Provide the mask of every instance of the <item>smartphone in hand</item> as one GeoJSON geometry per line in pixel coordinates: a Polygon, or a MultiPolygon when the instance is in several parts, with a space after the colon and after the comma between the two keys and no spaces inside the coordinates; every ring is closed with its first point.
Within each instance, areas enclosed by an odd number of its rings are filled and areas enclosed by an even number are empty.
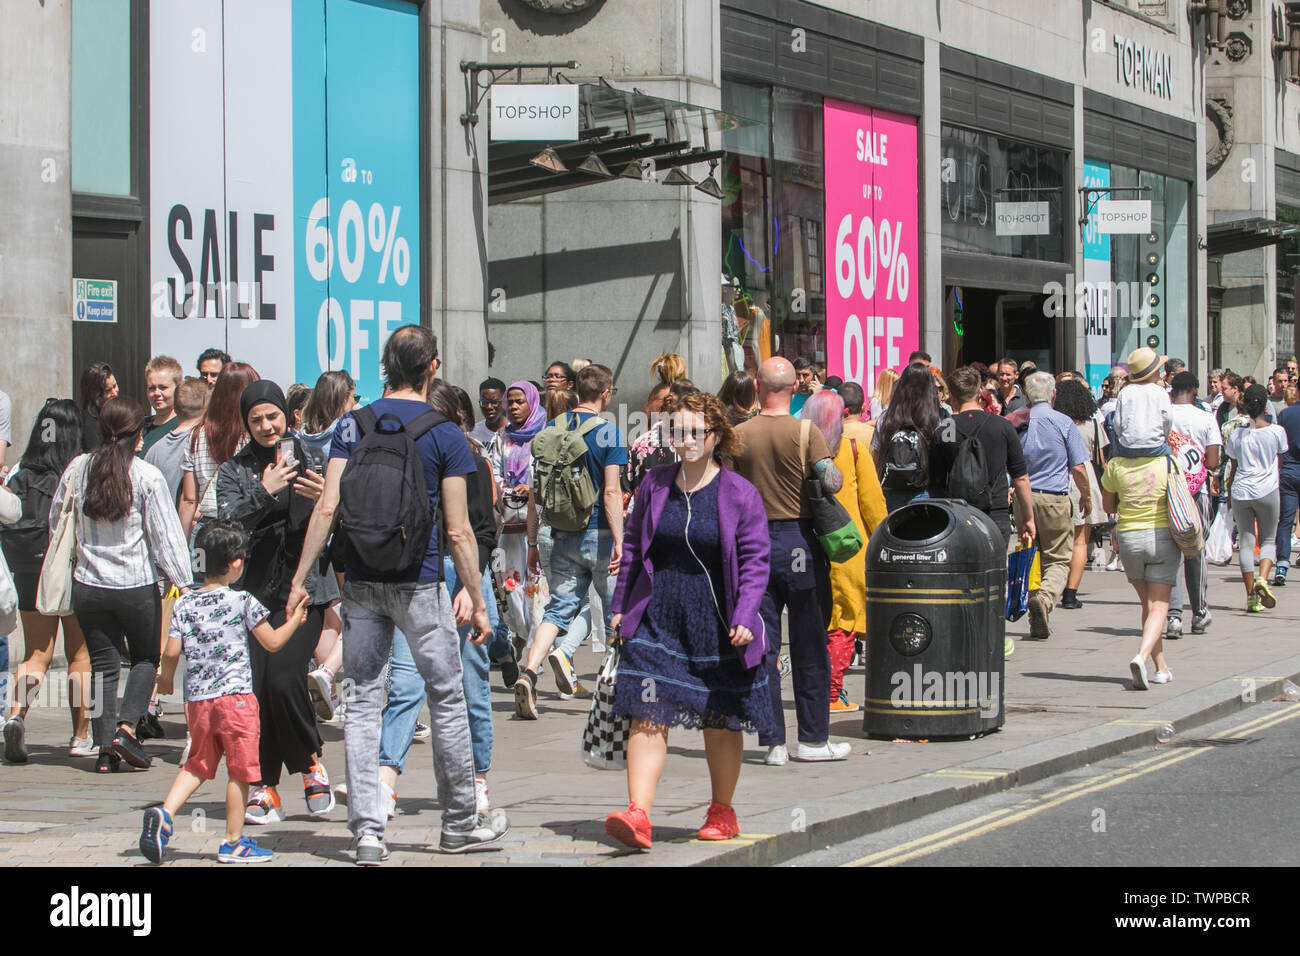
{"type": "Polygon", "coordinates": [[[291,464],[295,463],[294,447],[294,439],[291,437],[286,437],[279,440],[277,451],[277,459],[280,464],[291,464]]]}

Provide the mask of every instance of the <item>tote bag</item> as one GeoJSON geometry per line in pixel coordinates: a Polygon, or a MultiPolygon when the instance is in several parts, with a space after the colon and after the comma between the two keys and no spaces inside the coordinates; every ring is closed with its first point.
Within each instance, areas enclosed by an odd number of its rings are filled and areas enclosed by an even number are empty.
{"type": "Polygon", "coordinates": [[[12,576],[4,555],[0,551],[0,635],[7,635],[14,631],[18,622],[18,598],[12,576]]]}
{"type": "Polygon", "coordinates": [[[1038,550],[1034,547],[1017,549],[1011,554],[1008,561],[1008,582],[1005,613],[1006,620],[1014,622],[1028,612],[1028,601],[1030,572],[1038,550]]]}
{"type": "Polygon", "coordinates": [[[630,718],[617,718],[613,717],[614,689],[620,652],[620,645],[616,640],[605,655],[598,675],[596,689],[582,737],[583,758],[588,767],[603,770],[625,771],[628,740],[630,736],[630,718]]]}
{"type": "Polygon", "coordinates": [[[1184,556],[1195,556],[1201,553],[1203,545],[1203,527],[1201,514],[1181,468],[1176,466],[1172,456],[1167,456],[1167,506],[1169,521],[1169,529],[1184,556]]]}
{"type": "Polygon", "coordinates": [[[76,498],[83,474],[89,460],[87,455],[75,473],[69,476],[59,517],[49,543],[40,573],[36,601],[37,611],[48,616],[68,616],[72,614],[72,592],[73,570],[76,559],[76,531],[77,517],[76,498]]]}

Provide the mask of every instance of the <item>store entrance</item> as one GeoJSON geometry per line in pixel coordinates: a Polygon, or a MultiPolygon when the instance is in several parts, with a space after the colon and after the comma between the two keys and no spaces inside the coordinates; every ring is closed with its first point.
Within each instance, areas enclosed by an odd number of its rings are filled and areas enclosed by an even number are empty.
{"type": "Polygon", "coordinates": [[[1056,319],[1045,311],[1047,295],[947,285],[945,300],[948,315],[947,342],[945,370],[976,362],[990,364],[1003,357],[1010,357],[1018,362],[1031,361],[1041,369],[1057,370],[1056,319]]]}

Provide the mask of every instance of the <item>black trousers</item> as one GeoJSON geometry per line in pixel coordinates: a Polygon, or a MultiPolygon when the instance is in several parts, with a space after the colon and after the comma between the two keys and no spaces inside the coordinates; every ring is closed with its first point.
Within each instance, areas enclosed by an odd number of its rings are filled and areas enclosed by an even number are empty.
{"type": "MultiPolygon", "coordinates": [[[[324,606],[309,607],[306,619],[280,651],[271,654],[254,639],[249,641],[254,691],[260,707],[260,737],[259,756],[263,785],[276,786],[280,782],[282,766],[292,774],[306,772],[314,763],[322,745],[308,691],[306,677],[311,659],[323,627],[324,606]]],[[[286,619],[282,599],[267,606],[273,611],[267,623],[278,628],[286,619]]]]}
{"type": "Polygon", "coordinates": [[[777,521],[769,521],[771,547],[769,584],[759,608],[771,647],[761,666],[767,667],[774,711],[780,726],[778,735],[759,734],[760,746],[785,745],[786,739],[778,659],[781,646],[781,612],[787,614],[798,740],[804,743],[825,743],[829,734],[829,712],[826,700],[830,685],[830,665],[826,637],[832,605],[829,565],[809,521],[777,521]]]}
{"type": "Polygon", "coordinates": [[[126,589],[111,589],[90,586],[74,580],[72,588],[72,604],[76,618],[84,633],[94,678],[92,697],[92,722],[95,741],[101,748],[107,748],[117,730],[119,712],[117,697],[120,672],[124,659],[130,664],[120,712],[124,721],[134,723],[145,712],[153,691],[160,657],[161,599],[156,584],[126,589]]]}

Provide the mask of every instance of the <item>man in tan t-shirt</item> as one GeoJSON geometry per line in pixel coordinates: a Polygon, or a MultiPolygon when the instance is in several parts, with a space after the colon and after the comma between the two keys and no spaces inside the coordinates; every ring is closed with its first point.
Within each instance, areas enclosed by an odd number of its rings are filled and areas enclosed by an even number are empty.
{"type": "Polygon", "coordinates": [[[770,740],[760,735],[760,744],[770,747],[766,763],[779,766],[788,760],[777,661],[781,638],[781,612],[787,610],[799,744],[794,758],[801,761],[845,760],[851,749],[850,743],[830,743],[828,698],[830,677],[827,636],[831,607],[829,564],[814,533],[802,485],[804,477],[817,477],[828,495],[838,492],[843,482],[822,432],[810,422],[806,444],[801,454],[801,420],[788,414],[796,380],[793,364],[782,357],[772,357],[761,364],[757,382],[760,413],[736,428],[742,447],[735,460],[735,470],[758,488],[767,514],[771,544],[769,585],[759,610],[771,648],[764,661],[781,732],[770,740]]]}

